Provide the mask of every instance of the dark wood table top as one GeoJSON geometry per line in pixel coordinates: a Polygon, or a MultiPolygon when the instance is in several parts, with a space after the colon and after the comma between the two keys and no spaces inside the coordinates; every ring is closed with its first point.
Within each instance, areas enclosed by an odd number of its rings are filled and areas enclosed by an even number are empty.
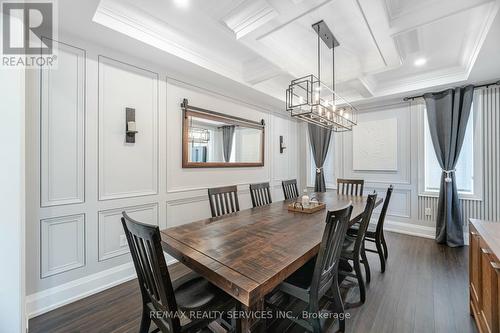
{"type": "MultiPolygon", "coordinates": [[[[352,222],[359,219],[365,207],[366,197],[339,195],[335,192],[317,193],[318,200],[326,203],[326,209],[312,214],[288,212],[287,206],[291,201],[280,201],[264,206],[245,210],[218,218],[212,218],[166,229],[161,231],[162,245],[165,251],[225,291],[246,306],[250,306],[261,299],[292,273],[317,254],[322,236],[327,210],[335,210],[345,206],[350,202],[353,204],[352,222]]],[[[376,206],[381,203],[383,199],[377,199],[376,206]]]]}

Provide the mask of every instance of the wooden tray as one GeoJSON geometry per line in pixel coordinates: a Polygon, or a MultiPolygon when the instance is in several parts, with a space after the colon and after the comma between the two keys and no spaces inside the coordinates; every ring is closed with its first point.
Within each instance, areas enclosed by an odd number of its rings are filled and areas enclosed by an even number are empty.
{"type": "Polygon", "coordinates": [[[326,206],[325,203],[319,203],[316,205],[307,207],[303,207],[301,203],[295,202],[297,203],[292,203],[288,205],[288,211],[298,212],[303,213],[310,214],[325,209],[326,206]]]}

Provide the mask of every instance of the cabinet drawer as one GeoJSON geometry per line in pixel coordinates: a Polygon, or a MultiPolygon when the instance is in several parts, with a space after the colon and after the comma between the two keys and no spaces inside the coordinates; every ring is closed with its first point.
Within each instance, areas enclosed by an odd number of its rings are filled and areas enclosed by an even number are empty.
{"type": "Polygon", "coordinates": [[[484,244],[480,243],[481,253],[481,273],[480,312],[482,328],[484,332],[498,332],[499,319],[498,318],[498,269],[500,269],[500,264],[499,266],[490,254],[490,251],[484,244]]]}

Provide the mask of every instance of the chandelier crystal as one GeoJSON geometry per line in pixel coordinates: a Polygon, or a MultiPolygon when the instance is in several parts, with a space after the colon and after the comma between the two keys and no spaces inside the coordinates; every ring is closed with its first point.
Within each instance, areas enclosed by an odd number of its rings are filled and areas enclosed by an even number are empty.
{"type": "Polygon", "coordinates": [[[350,131],[357,123],[357,109],[335,92],[334,48],[339,45],[335,38],[324,21],[320,21],[312,26],[318,35],[318,76],[312,74],[292,80],[286,92],[286,110],[290,112],[291,116],[316,125],[330,129],[337,132],[350,131]],[[320,53],[320,37],[332,51],[333,70],[332,71],[332,88],[322,82],[320,76],[321,72],[320,53]]]}

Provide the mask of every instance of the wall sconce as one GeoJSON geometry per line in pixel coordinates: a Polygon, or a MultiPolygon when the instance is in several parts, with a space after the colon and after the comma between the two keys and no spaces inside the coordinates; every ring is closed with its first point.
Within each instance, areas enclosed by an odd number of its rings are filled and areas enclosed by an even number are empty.
{"type": "Polygon", "coordinates": [[[135,134],[139,132],[136,130],[135,113],[135,109],[133,108],[126,108],[126,143],[135,143],[135,134]]]}
{"type": "Polygon", "coordinates": [[[286,147],[284,144],[283,136],[281,136],[279,137],[280,143],[280,152],[282,155],[283,151],[287,148],[286,147]]]}

